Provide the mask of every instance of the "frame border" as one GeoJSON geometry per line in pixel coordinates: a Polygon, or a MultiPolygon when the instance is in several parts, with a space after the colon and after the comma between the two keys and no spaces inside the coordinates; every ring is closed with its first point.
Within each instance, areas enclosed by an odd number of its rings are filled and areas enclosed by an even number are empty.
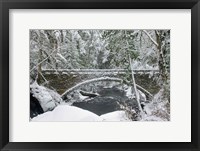
{"type": "Polygon", "coordinates": [[[200,151],[200,111],[197,110],[200,109],[199,97],[200,99],[200,94],[198,91],[200,84],[200,68],[200,55],[199,51],[200,47],[200,27],[200,0],[123,0],[95,0],[49,0],[0,0],[0,33],[2,33],[0,36],[0,149],[5,151],[10,150],[14,151],[17,150],[82,150],[138,150],[154,150],[156,149],[168,151],[168,150],[173,151],[200,151]],[[9,142],[9,9],[191,9],[191,39],[192,67],[191,78],[192,90],[191,88],[192,99],[191,97],[192,102],[191,135],[191,142],[173,142],[175,143],[167,142],[160,143],[156,142],[143,142],[131,143],[125,142],[121,143],[113,142],[95,142],[93,143],[89,142],[85,143],[81,142],[72,142],[74,143],[68,142],[64,143],[58,142],[48,143],[46,142],[42,143],[36,142],[32,143],[28,142],[24,143],[20,142],[9,142]]]}

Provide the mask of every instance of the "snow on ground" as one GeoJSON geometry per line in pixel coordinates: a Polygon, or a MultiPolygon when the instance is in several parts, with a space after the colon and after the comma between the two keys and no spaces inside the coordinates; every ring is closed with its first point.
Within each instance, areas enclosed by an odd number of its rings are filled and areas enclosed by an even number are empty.
{"type": "Polygon", "coordinates": [[[52,111],[50,111],[33,118],[31,121],[64,121],[102,121],[102,118],[95,114],[89,111],[81,109],[77,107],[66,105],[59,105],[52,111]]]}
{"type": "MultiPolygon", "coordinates": [[[[126,111],[116,111],[104,114],[100,116],[97,115],[87,110],[82,109],[74,106],[66,105],[66,104],[64,105],[58,105],[53,111],[49,111],[39,115],[30,120],[34,122],[47,122],[45,121],[52,122],[61,122],[66,121],[70,122],[77,121],[93,122],[97,121],[108,122],[115,122],[126,121],[128,122],[133,120],[130,120],[125,112],[126,111]]],[[[151,114],[151,115],[146,114],[139,120],[142,121],[169,121],[167,120],[162,118],[151,114]]]]}
{"type": "Polygon", "coordinates": [[[45,112],[51,110],[53,110],[61,101],[62,103],[62,100],[59,94],[58,94],[52,90],[49,89],[42,86],[39,86],[35,81],[34,83],[30,85],[31,91],[31,92],[35,98],[37,98],[40,104],[44,111],[45,112]]]}
{"type": "Polygon", "coordinates": [[[153,115],[147,115],[143,116],[143,118],[139,121],[168,121],[166,120],[161,118],[153,115]]]}
{"type": "Polygon", "coordinates": [[[111,112],[106,114],[104,114],[99,117],[103,118],[103,121],[131,121],[127,116],[125,112],[126,111],[113,111],[115,112],[111,112]]]}
{"type": "Polygon", "coordinates": [[[39,122],[47,121],[51,122],[52,121],[89,121],[130,121],[126,115],[124,111],[117,111],[109,113],[99,116],[91,112],[74,106],[64,105],[58,105],[53,111],[49,111],[43,114],[38,115],[38,116],[30,120],[33,121],[41,121],[39,122]]]}
{"type": "Polygon", "coordinates": [[[149,102],[151,103],[145,104],[144,109],[145,114],[146,112],[145,116],[142,117],[141,121],[168,121],[170,120],[170,116],[167,112],[166,104],[163,102],[157,103],[159,102],[149,102]]]}

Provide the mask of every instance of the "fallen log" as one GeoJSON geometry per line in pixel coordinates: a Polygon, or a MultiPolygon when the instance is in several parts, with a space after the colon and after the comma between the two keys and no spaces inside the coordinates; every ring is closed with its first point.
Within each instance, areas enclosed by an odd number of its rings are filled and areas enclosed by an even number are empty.
{"type": "Polygon", "coordinates": [[[80,90],[79,93],[84,96],[93,97],[99,96],[99,94],[97,93],[88,92],[80,90]]]}

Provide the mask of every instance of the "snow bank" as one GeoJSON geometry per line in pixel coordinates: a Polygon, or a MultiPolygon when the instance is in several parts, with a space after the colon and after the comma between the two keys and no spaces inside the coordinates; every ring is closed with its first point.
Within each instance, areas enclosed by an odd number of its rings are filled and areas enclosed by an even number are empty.
{"type": "Polygon", "coordinates": [[[126,111],[115,111],[113,112],[101,115],[100,117],[103,118],[103,121],[131,121],[127,116],[125,112],[126,111]]]}
{"type": "Polygon", "coordinates": [[[68,122],[77,121],[87,121],[85,122],[94,121],[130,121],[127,116],[126,117],[125,111],[117,111],[109,113],[99,116],[91,112],[74,106],[64,105],[58,105],[53,111],[49,111],[43,114],[38,115],[38,116],[30,120],[33,121],[41,121],[39,122],[47,121],[52,122],[52,121],[56,122],[63,121],[70,121],[68,122]]]}
{"type": "Polygon", "coordinates": [[[52,90],[49,89],[42,86],[39,86],[35,81],[34,83],[30,85],[31,91],[31,92],[35,98],[37,98],[40,104],[44,111],[45,112],[51,110],[52,110],[62,101],[61,96],[52,90]]]}
{"type": "MultiPolygon", "coordinates": [[[[128,121],[126,122],[133,121],[129,119],[125,111],[116,111],[101,115],[102,116],[99,116],[91,112],[74,106],[64,105],[58,105],[53,111],[49,111],[39,115],[38,116],[33,118],[31,121],[36,122],[47,122],[45,121],[52,122],[62,122],[66,121],[71,122],[75,122],[73,121],[80,122],[101,122],[99,121],[106,122],[113,122],[128,121]]],[[[152,114],[151,115],[145,114],[140,121],[167,121],[167,120],[152,114]]]]}
{"type": "Polygon", "coordinates": [[[39,115],[31,120],[32,121],[102,121],[102,118],[95,114],[89,111],[81,109],[77,107],[66,105],[59,105],[52,111],[47,112],[43,114],[39,115]]]}
{"type": "Polygon", "coordinates": [[[170,116],[167,110],[166,103],[162,102],[153,102],[146,104],[144,107],[144,112],[146,113],[144,117],[143,116],[142,121],[170,121],[170,116]]]}

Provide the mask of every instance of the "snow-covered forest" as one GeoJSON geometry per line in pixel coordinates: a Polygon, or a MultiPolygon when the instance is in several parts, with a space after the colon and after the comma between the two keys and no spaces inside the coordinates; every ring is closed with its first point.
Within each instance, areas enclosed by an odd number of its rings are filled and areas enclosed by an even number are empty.
{"type": "Polygon", "coordinates": [[[30,121],[170,121],[170,30],[85,30],[47,30],[30,30],[30,121]]]}

